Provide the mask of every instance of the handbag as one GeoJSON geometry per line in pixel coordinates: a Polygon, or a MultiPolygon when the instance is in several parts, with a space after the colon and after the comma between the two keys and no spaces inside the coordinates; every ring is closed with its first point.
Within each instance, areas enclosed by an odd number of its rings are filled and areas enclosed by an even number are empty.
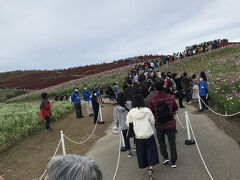
{"type": "MultiPolygon", "coordinates": [[[[127,131],[127,135],[125,135],[129,138],[134,138],[135,137],[135,133],[133,127],[133,123],[129,123],[129,127],[127,131]]],[[[124,107],[129,113],[129,109],[125,106],[121,106],[124,107]]]]}
{"type": "Polygon", "coordinates": [[[127,131],[127,137],[130,138],[134,138],[135,137],[135,133],[133,127],[133,123],[129,123],[129,127],[127,131]]]}

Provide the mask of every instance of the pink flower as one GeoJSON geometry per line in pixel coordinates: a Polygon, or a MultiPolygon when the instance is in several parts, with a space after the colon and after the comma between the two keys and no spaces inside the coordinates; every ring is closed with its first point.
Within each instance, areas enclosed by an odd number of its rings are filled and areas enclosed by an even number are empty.
{"type": "Polygon", "coordinates": [[[228,96],[226,96],[226,99],[228,99],[228,96]]]}
{"type": "Polygon", "coordinates": [[[230,80],[231,84],[232,83],[236,82],[234,80],[230,80]]]}
{"type": "Polygon", "coordinates": [[[237,92],[234,90],[231,92],[235,94],[237,92]]]}

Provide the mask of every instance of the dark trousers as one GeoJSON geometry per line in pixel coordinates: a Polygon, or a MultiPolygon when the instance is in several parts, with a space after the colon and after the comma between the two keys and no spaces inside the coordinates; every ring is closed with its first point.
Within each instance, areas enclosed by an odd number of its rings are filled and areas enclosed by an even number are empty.
{"type": "Polygon", "coordinates": [[[206,96],[200,96],[203,101],[203,102],[201,101],[203,107],[203,109],[208,109],[208,107],[207,107],[208,106],[208,100],[207,99],[206,96]],[[203,102],[205,102],[203,103],[203,102]],[[204,104],[204,103],[206,103],[204,104]],[[205,105],[206,104],[206,105],[205,105]],[[206,105],[207,105],[207,106],[206,105]]]}
{"type": "Polygon", "coordinates": [[[192,95],[191,97],[190,89],[188,88],[185,89],[186,97],[186,101],[189,102],[192,100],[192,95]]]}
{"type": "Polygon", "coordinates": [[[49,130],[50,126],[49,128],[50,121],[50,117],[48,116],[46,116],[45,121],[45,126],[46,130],[49,130]]]}
{"type": "Polygon", "coordinates": [[[158,141],[160,145],[160,149],[161,155],[162,155],[164,159],[168,159],[168,154],[166,145],[165,140],[165,134],[167,135],[169,143],[171,154],[171,162],[172,164],[176,163],[177,158],[177,154],[176,147],[175,138],[176,128],[171,128],[173,129],[164,130],[156,129],[157,133],[158,141]]]}
{"type": "Polygon", "coordinates": [[[159,164],[159,159],[158,152],[155,139],[154,136],[149,137],[151,138],[145,139],[136,139],[136,151],[139,168],[143,169],[144,168],[151,166],[153,166],[157,164],[159,164]]]}
{"type": "Polygon", "coordinates": [[[183,106],[182,101],[184,96],[182,92],[181,91],[178,93],[178,97],[179,105],[181,108],[183,106]]]}
{"type": "Polygon", "coordinates": [[[126,136],[127,134],[127,128],[126,130],[122,130],[124,141],[126,150],[128,151],[131,150],[130,143],[130,139],[126,136]]]}
{"type": "Polygon", "coordinates": [[[92,105],[94,113],[94,123],[96,123],[98,119],[99,108],[99,104],[94,102],[92,102],[92,105]]]}
{"type": "Polygon", "coordinates": [[[82,112],[81,105],[80,103],[78,104],[74,104],[75,109],[76,113],[76,117],[78,118],[82,116],[82,112]]]}

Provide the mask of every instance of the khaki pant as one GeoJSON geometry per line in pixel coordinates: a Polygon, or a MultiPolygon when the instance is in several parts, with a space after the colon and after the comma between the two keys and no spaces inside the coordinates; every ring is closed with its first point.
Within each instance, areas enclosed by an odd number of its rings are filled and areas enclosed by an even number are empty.
{"type": "Polygon", "coordinates": [[[92,103],[91,101],[85,101],[86,108],[89,115],[92,114],[93,114],[92,103]]]}

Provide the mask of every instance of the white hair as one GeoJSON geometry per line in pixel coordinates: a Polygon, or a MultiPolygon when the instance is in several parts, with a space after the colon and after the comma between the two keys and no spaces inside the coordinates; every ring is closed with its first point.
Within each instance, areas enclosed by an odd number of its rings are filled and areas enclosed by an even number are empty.
{"type": "Polygon", "coordinates": [[[48,164],[47,167],[48,180],[102,180],[102,174],[98,166],[95,161],[91,160],[89,157],[77,155],[72,155],[68,154],[70,155],[61,155],[53,157],[48,164]]]}

